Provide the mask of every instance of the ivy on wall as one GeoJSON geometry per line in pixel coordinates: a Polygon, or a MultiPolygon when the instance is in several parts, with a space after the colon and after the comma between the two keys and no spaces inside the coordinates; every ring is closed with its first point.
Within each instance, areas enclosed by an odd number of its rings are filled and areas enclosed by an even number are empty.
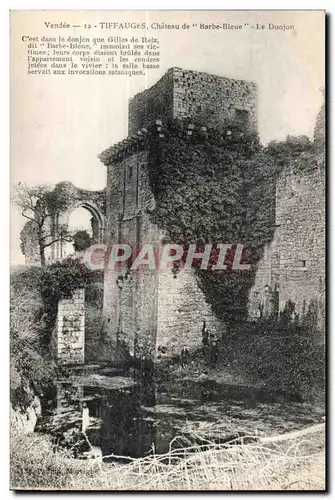
{"type": "Polygon", "coordinates": [[[187,247],[189,243],[197,243],[199,249],[206,243],[244,244],[245,250],[244,259],[253,266],[250,271],[233,271],[229,265],[229,254],[226,271],[197,270],[199,284],[216,314],[230,324],[247,317],[248,293],[255,279],[256,265],[262,256],[264,245],[272,239],[275,227],[275,188],[277,175],[293,156],[297,158],[307,151],[312,154],[310,142],[289,139],[282,143],[273,143],[267,148],[263,148],[256,133],[251,133],[235,124],[228,125],[223,129],[206,129],[200,125],[190,126],[185,122],[173,120],[162,130],[163,138],[157,134],[152,136],[149,146],[149,179],[156,201],[156,207],[151,216],[153,221],[164,230],[169,240],[187,247]]]}
{"type": "Polygon", "coordinates": [[[56,321],[59,300],[71,297],[72,292],[77,288],[85,288],[89,285],[92,272],[82,263],[77,259],[68,258],[62,261],[54,263],[43,268],[39,281],[39,289],[44,307],[44,314],[42,320],[43,327],[42,342],[48,345],[50,340],[51,333],[56,321]]]}

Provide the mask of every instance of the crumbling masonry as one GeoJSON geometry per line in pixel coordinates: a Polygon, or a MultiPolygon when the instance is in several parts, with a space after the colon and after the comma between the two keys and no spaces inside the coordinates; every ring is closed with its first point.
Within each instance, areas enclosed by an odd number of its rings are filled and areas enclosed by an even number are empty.
{"type": "MultiPolygon", "coordinates": [[[[66,258],[66,242],[61,240],[60,235],[63,228],[68,226],[70,216],[73,211],[80,207],[85,208],[92,216],[91,221],[92,237],[94,241],[99,242],[104,241],[105,235],[105,203],[106,195],[105,190],[97,191],[86,190],[78,188],[69,182],[61,182],[55,186],[54,191],[59,197],[65,194],[69,202],[65,208],[56,210],[46,219],[45,228],[45,233],[49,236],[45,243],[54,242],[46,248],[45,254],[47,262],[50,263],[66,258]]],[[[32,221],[28,221],[23,228],[21,232],[21,247],[24,254],[26,264],[40,265],[40,255],[36,230],[36,224],[32,221]]]]}
{"type": "Polygon", "coordinates": [[[56,324],[57,344],[57,358],[59,363],[63,365],[73,365],[84,364],[85,360],[85,289],[75,289],[72,293],[71,297],[59,300],[56,324]]]}
{"type": "Polygon", "coordinates": [[[325,228],[325,113],[323,105],[317,117],[314,133],[315,154],[302,154],[299,159],[286,165],[277,180],[276,187],[275,233],[272,241],[264,250],[263,259],[259,262],[255,282],[249,297],[249,314],[252,319],[279,313],[290,300],[295,306],[294,314],[301,319],[308,314],[313,316],[319,330],[324,333],[325,325],[325,281],[326,251],[325,228]]]}
{"type": "MultiPolygon", "coordinates": [[[[257,132],[257,91],[255,83],[230,79],[193,71],[172,68],[152,87],[135,96],[129,103],[129,134],[127,138],[103,152],[99,157],[107,167],[106,235],[109,246],[118,242],[128,242],[139,247],[145,242],[160,244],[164,235],[159,227],[151,222],[150,213],[154,210],[156,201],[149,182],[146,134],[155,133],[164,141],[162,125],[174,118],[193,120],[217,128],[233,121],[257,132]]],[[[274,310],[274,296],[277,296],[277,315],[289,300],[296,302],[298,312],[306,311],[317,296],[319,325],[324,319],[324,258],[325,254],[324,209],[324,122],[320,111],[315,139],[321,144],[319,157],[310,168],[301,173],[294,165],[288,165],[278,180],[276,199],[276,230],[273,242],[267,247],[259,264],[254,286],[250,293],[249,313],[251,318],[268,315],[274,310]]],[[[192,271],[181,271],[176,280],[170,271],[131,271],[121,268],[115,271],[105,268],[104,300],[105,338],[116,350],[124,349],[139,358],[154,358],[159,346],[164,346],[168,353],[179,352],[183,345],[191,348],[201,346],[201,330],[203,321],[218,332],[224,331],[224,326],[214,315],[202,292],[192,271]]]]}
{"type": "MultiPolygon", "coordinates": [[[[151,88],[135,96],[129,103],[129,138],[103,152],[99,157],[107,167],[107,238],[110,245],[120,242],[128,242],[140,247],[143,242],[150,242],[159,245],[164,235],[158,227],[150,221],[150,215],[156,203],[149,181],[148,164],[148,155],[145,138],[147,133],[155,133],[164,141],[161,125],[171,119],[193,119],[217,127],[236,121],[250,130],[257,130],[257,92],[255,83],[230,79],[193,71],[172,68],[151,88]]],[[[183,345],[191,348],[200,346],[202,325],[205,320],[208,327],[218,332],[223,331],[224,325],[216,318],[199,287],[194,271],[181,271],[176,279],[170,271],[134,271],[105,269],[104,307],[106,338],[117,348],[126,348],[138,358],[153,358],[158,348],[163,346],[168,353],[179,353],[183,345]]]]}

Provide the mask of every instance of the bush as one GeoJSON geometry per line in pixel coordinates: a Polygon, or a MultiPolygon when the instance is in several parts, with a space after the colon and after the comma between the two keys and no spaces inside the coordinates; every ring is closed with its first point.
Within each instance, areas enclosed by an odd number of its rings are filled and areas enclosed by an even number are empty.
{"type": "Polygon", "coordinates": [[[233,363],[236,372],[249,379],[250,385],[261,383],[264,388],[270,391],[278,391],[293,399],[301,401],[311,401],[324,393],[324,385],[325,375],[324,364],[325,360],[324,345],[316,342],[314,338],[301,334],[296,333],[294,326],[283,329],[281,323],[260,322],[251,328],[240,327],[239,330],[222,339],[220,348],[219,361],[223,366],[227,363],[233,363]]]}
{"type": "Polygon", "coordinates": [[[50,342],[52,331],[54,327],[57,315],[58,307],[58,303],[60,299],[70,297],[74,289],[79,288],[87,288],[90,278],[90,270],[78,259],[69,258],[60,262],[56,262],[43,268],[39,282],[39,289],[44,306],[44,312],[42,332],[42,342],[48,346],[50,342]]]}
{"type": "Polygon", "coordinates": [[[267,388],[282,392],[295,399],[303,401],[311,401],[324,391],[324,355],[323,348],[315,343],[307,337],[297,335],[287,336],[263,337],[259,338],[257,343],[253,346],[252,355],[249,360],[247,368],[248,373],[262,380],[267,388]]]}
{"type": "Polygon", "coordinates": [[[70,297],[73,290],[77,288],[84,288],[88,285],[89,281],[90,272],[86,266],[78,259],[69,258],[60,262],[56,262],[43,268],[43,270],[40,281],[40,290],[43,301],[47,304],[57,304],[60,299],[70,297]]]}
{"type": "Polygon", "coordinates": [[[86,250],[91,245],[93,241],[90,235],[89,234],[86,230],[80,230],[75,233],[74,238],[74,242],[73,244],[75,252],[80,252],[86,250]]]}
{"type": "Polygon", "coordinates": [[[34,267],[21,270],[14,269],[11,276],[10,319],[10,387],[11,401],[14,407],[20,407],[24,410],[31,402],[36,392],[39,396],[44,392],[49,391],[52,386],[56,368],[55,364],[52,360],[49,351],[42,346],[40,341],[41,335],[41,326],[40,322],[43,312],[43,304],[39,292],[38,285],[42,269],[34,267]]]}

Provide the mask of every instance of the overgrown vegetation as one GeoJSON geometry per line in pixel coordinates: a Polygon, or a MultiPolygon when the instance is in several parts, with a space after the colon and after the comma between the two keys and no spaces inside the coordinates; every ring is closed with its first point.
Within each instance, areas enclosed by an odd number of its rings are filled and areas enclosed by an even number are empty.
{"type": "Polygon", "coordinates": [[[51,334],[54,327],[57,314],[59,300],[70,297],[73,290],[77,288],[85,288],[89,285],[90,271],[79,259],[68,258],[62,261],[56,262],[43,268],[39,282],[39,289],[44,306],[44,315],[43,319],[45,324],[43,328],[44,336],[44,342],[48,345],[50,341],[51,334]]]}
{"type": "Polygon", "coordinates": [[[75,252],[80,252],[85,250],[90,247],[89,246],[93,244],[93,239],[88,232],[89,231],[83,230],[79,230],[74,234],[73,241],[74,239],[73,244],[75,252]]]}
{"type": "Polygon", "coordinates": [[[273,159],[274,163],[278,166],[278,171],[283,168],[291,164],[295,160],[300,159],[302,154],[308,154],[315,155],[315,146],[313,142],[306,136],[292,136],[288,135],[285,141],[271,141],[265,149],[266,154],[273,159]]]}
{"type": "Polygon", "coordinates": [[[315,145],[305,136],[287,137],[286,141],[270,143],[266,148],[261,145],[257,134],[235,124],[231,124],[219,129],[202,127],[203,123],[196,123],[191,128],[187,121],[174,120],[163,129],[164,140],[154,134],[149,149],[149,181],[157,202],[151,219],[165,230],[168,241],[185,245],[185,256],[189,243],[197,243],[199,252],[207,242],[213,245],[211,261],[215,265],[217,256],[215,248],[218,243],[232,244],[232,252],[227,254],[225,271],[198,270],[199,283],[217,316],[231,325],[246,318],[249,291],[254,281],[256,266],[262,255],[265,244],[272,240],[275,227],[275,189],[277,176],[284,168],[303,157],[302,166],[315,164],[315,145]],[[245,251],[241,259],[252,266],[250,272],[242,272],[231,270],[232,256],[237,243],[244,245],[245,251]]]}
{"type": "Polygon", "coordinates": [[[170,359],[162,359],[157,370],[158,382],[165,388],[165,381],[172,381],[171,390],[190,388],[197,393],[202,393],[206,386],[215,391],[230,387],[239,391],[238,387],[243,386],[247,392],[260,387],[268,397],[310,403],[322,403],[325,391],[325,346],[314,322],[304,317],[300,323],[292,313],[292,304],[287,304],[279,318],[263,318],[254,323],[250,322],[241,323],[239,327],[231,330],[227,329],[218,340],[217,349],[217,361],[211,362],[210,353],[205,353],[200,349],[193,351],[180,372],[181,360],[179,354],[170,359]]]}
{"type": "MultiPolygon", "coordinates": [[[[303,318],[298,318],[291,312],[285,310],[278,321],[274,318],[263,320],[253,327],[247,324],[247,312],[250,289],[254,282],[257,264],[262,256],[264,246],[272,240],[275,227],[275,191],[277,178],[284,168],[292,167],[303,171],[315,167],[318,156],[315,146],[306,136],[287,137],[286,141],[270,143],[266,148],[262,146],[257,135],[233,124],[221,129],[204,129],[201,123],[190,126],[187,121],[174,121],[162,130],[165,139],[154,136],[149,155],[149,180],[156,199],[156,206],[151,219],[166,231],[166,240],[184,245],[186,253],[189,243],[196,243],[200,252],[208,242],[213,245],[211,263],[216,264],[215,246],[220,243],[232,244],[232,251],[227,253],[226,261],[227,269],[223,271],[201,270],[194,260],[199,285],[217,317],[221,318],[227,326],[227,332],[222,342],[235,350],[241,366],[254,380],[263,380],[270,388],[282,390],[297,397],[307,398],[313,394],[315,388],[323,386],[324,351],[315,344],[316,332],[315,315],[310,307],[303,318]],[[241,260],[252,265],[250,271],[234,271],[231,267],[235,246],[238,242],[246,248],[241,260]]],[[[179,272],[176,265],[173,272],[179,272]]]]}
{"type": "Polygon", "coordinates": [[[47,347],[41,340],[44,335],[42,318],[44,309],[42,300],[39,291],[39,284],[42,272],[41,268],[32,267],[30,268],[19,268],[12,271],[11,278],[10,321],[10,382],[11,402],[15,408],[24,409],[29,406],[35,395],[41,396],[52,389],[56,370],[56,366],[47,347]]]}
{"type": "Polygon", "coordinates": [[[53,225],[53,218],[56,213],[66,208],[70,204],[71,195],[64,187],[63,183],[58,184],[55,189],[45,185],[29,186],[21,182],[15,186],[14,195],[14,202],[20,210],[23,217],[28,221],[21,232],[21,250],[24,255],[28,254],[32,249],[28,247],[31,245],[32,237],[36,239],[36,246],[38,251],[40,264],[45,267],[46,261],[45,250],[53,244],[57,242],[69,242],[73,241],[73,236],[68,230],[66,225],[59,226],[56,234],[53,225]]]}
{"type": "MultiPolygon", "coordinates": [[[[56,319],[59,300],[70,296],[72,291],[76,288],[87,288],[87,300],[93,310],[91,316],[96,319],[101,316],[102,298],[102,279],[101,272],[92,272],[78,260],[72,259],[67,259],[44,267],[26,267],[14,269],[11,276],[10,326],[11,352],[11,400],[14,406],[27,407],[35,394],[41,397],[53,391],[57,372],[57,365],[50,352],[50,342],[56,319]]],[[[95,323],[95,331],[100,326],[95,323]]]]}
{"type": "Polygon", "coordinates": [[[313,155],[313,145],[307,137],[289,138],[283,142],[274,142],[264,149],[260,143],[258,135],[234,124],[228,125],[223,129],[205,129],[198,124],[191,129],[186,122],[174,121],[164,129],[164,140],[154,135],[149,150],[149,180],[157,202],[151,219],[166,231],[167,240],[184,245],[186,249],[190,243],[197,243],[199,251],[205,243],[213,243],[212,264],[216,263],[215,246],[220,243],[232,244],[232,251],[237,243],[243,244],[246,249],[242,259],[252,265],[250,272],[232,271],[229,251],[226,260],[228,267],[224,272],[198,270],[200,284],[216,315],[231,324],[246,317],[248,294],[254,280],[256,264],[262,256],[264,245],[272,239],[275,227],[275,185],[277,176],[284,166],[304,153],[313,155]]]}
{"type": "Polygon", "coordinates": [[[324,346],[316,343],[306,335],[299,335],[291,330],[278,327],[273,325],[270,329],[260,332],[260,327],[247,331],[243,328],[239,333],[235,333],[222,344],[221,359],[222,363],[232,363],[236,371],[243,373],[251,383],[260,383],[269,391],[278,391],[298,401],[312,401],[323,393],[324,387],[324,346]]]}

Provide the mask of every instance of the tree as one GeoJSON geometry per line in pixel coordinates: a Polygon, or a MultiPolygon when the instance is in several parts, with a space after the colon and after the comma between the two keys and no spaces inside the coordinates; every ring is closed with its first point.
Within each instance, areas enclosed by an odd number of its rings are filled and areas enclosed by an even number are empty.
{"type": "Polygon", "coordinates": [[[88,232],[85,230],[80,230],[74,234],[73,242],[74,249],[76,252],[80,252],[86,250],[92,243],[92,239],[88,232]]]}
{"type": "MultiPolygon", "coordinates": [[[[64,210],[69,202],[69,194],[64,190],[59,191],[52,190],[48,185],[39,185],[31,187],[23,183],[20,183],[14,187],[14,202],[19,208],[23,217],[28,220],[32,237],[36,239],[41,265],[44,266],[46,262],[45,253],[45,249],[57,242],[73,242],[73,236],[68,230],[67,225],[58,225],[55,231],[53,224],[54,216],[58,213],[64,210]]],[[[22,247],[26,243],[22,240],[22,247]]],[[[28,235],[24,234],[25,240],[28,235]]]]}

